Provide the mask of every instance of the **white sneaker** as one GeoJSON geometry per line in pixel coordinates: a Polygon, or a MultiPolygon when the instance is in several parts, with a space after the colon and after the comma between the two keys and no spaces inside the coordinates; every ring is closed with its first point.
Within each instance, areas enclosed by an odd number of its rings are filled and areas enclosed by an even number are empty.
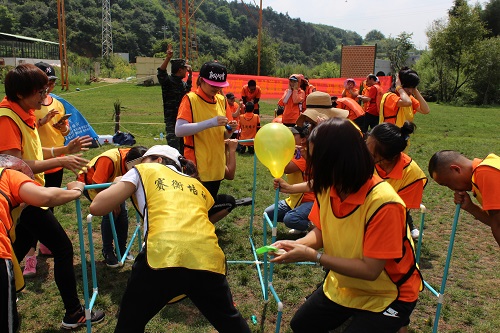
{"type": "Polygon", "coordinates": [[[134,261],[135,259],[135,257],[130,253],[128,253],[126,259],[126,261],[134,261]]]}
{"type": "Polygon", "coordinates": [[[307,232],[308,231],[303,231],[295,229],[291,229],[287,232],[292,235],[297,235],[306,234],[307,232]]]}
{"type": "Polygon", "coordinates": [[[419,230],[415,228],[416,229],[411,230],[411,236],[413,239],[414,240],[418,240],[420,234],[419,230]]]}

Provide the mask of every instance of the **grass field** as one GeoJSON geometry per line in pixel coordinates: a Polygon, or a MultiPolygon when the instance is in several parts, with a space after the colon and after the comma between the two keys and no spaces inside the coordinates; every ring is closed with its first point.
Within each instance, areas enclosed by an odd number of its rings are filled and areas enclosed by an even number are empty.
{"type": "MultiPolygon", "coordinates": [[[[463,212],[460,218],[439,328],[439,332],[500,332],[500,262],[499,249],[489,229],[463,212]]],[[[426,173],[428,160],[435,151],[443,149],[456,149],[470,157],[484,157],[491,152],[500,153],[500,137],[499,130],[500,108],[459,108],[430,103],[431,113],[426,116],[418,114],[415,120],[418,127],[411,140],[410,154],[426,173]]],[[[138,144],[150,146],[161,142],[156,140],[164,130],[160,86],[144,87],[128,83],[109,84],[100,83],[82,87],[80,91],[57,93],[81,111],[99,134],[113,134],[112,114],[114,101],[120,100],[122,107],[121,119],[122,131],[134,133],[138,144]]],[[[438,290],[440,286],[455,207],[452,192],[430,181],[425,190],[423,202],[428,209],[422,247],[421,268],[424,279],[438,290]]],[[[53,279],[53,259],[39,258],[38,275],[27,281],[26,289],[19,295],[18,307],[22,321],[21,332],[59,332],[64,310],[53,279]]],[[[229,265],[228,277],[236,305],[249,323],[253,332],[275,332],[277,306],[270,294],[268,304],[263,301],[255,265],[229,265]],[[249,318],[254,314],[259,322],[253,325],[249,318]]],[[[290,332],[289,321],[305,296],[312,292],[325,274],[318,266],[281,265],[275,268],[273,284],[284,305],[281,332],[290,332]]],[[[110,269],[105,266],[100,255],[100,219],[96,218],[94,224],[99,292],[95,307],[106,310],[106,321],[93,327],[94,332],[113,332],[116,321],[115,315],[131,268],[130,263],[119,269],[110,269]]],[[[252,260],[249,239],[250,206],[236,209],[216,226],[220,244],[229,260],[252,260]]],[[[187,300],[163,309],[148,325],[147,332],[215,332],[212,327],[187,300]]],[[[257,186],[253,238],[259,247],[262,243],[262,211],[275,201],[272,186],[272,176],[262,164],[257,163],[257,186]]],[[[253,156],[246,154],[238,156],[236,180],[224,182],[220,192],[231,194],[237,198],[251,196],[253,177],[253,156]]],[[[436,308],[437,300],[428,290],[421,293],[419,302],[412,316],[410,332],[431,332],[436,308]]],[[[75,254],[79,251],[74,203],[56,208],[56,214],[74,242],[75,254]]],[[[271,121],[276,100],[263,100],[261,106],[262,123],[271,121]]],[[[75,255],[75,265],[80,292],[82,289],[81,266],[79,257],[75,255]]],[[[108,145],[84,153],[85,157],[90,158],[113,146],[108,145]]],[[[290,238],[285,227],[279,225],[278,238],[290,238]]],[[[88,214],[88,200],[82,200],[84,217],[88,214]]],[[[65,174],[65,181],[73,180],[74,176],[69,172],[65,174]]],[[[133,220],[133,208],[128,212],[133,220]]],[[[418,220],[418,212],[412,214],[418,220]]]]}

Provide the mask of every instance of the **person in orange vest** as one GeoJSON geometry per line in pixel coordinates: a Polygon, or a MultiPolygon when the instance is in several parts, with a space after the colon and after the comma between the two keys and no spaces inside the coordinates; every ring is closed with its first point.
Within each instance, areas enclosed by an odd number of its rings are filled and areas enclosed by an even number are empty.
{"type": "Polygon", "coordinates": [[[279,106],[275,109],[275,113],[276,115],[272,122],[275,123],[283,123],[283,118],[282,120],[284,109],[284,107],[280,106],[279,106]]]}
{"type": "Polygon", "coordinates": [[[334,330],[351,318],[344,329],[351,332],[396,332],[407,323],[423,287],[423,281],[416,263],[412,242],[407,235],[405,204],[390,185],[374,174],[374,161],[357,126],[347,119],[330,118],[314,128],[309,136],[308,150],[310,182],[316,198],[308,218],[315,226],[307,235],[296,240],[281,240],[271,245],[284,250],[285,254],[277,255],[270,261],[276,263],[315,262],[324,267],[328,273],[321,286],[315,290],[300,307],[290,321],[291,331],[296,332],[325,332],[334,330]]]}
{"type": "Polygon", "coordinates": [[[136,197],[136,205],[144,221],[145,243],[135,261],[122,298],[116,326],[114,332],[144,332],[147,324],[165,305],[174,303],[188,297],[215,328],[216,332],[234,332],[251,333],[247,323],[235,306],[226,276],[227,268],[225,255],[219,245],[214,226],[207,213],[214,204],[214,199],[198,179],[196,166],[181,155],[175,148],[165,145],[152,147],[145,153],[141,163],[133,167],[114,185],[98,193],[90,207],[91,214],[104,215],[132,195],[136,197]]]}
{"type": "Polygon", "coordinates": [[[334,101],[332,98],[332,106],[336,108],[348,110],[349,114],[347,118],[353,121],[358,127],[363,128],[364,124],[365,111],[363,110],[362,106],[358,104],[356,100],[348,97],[343,97],[341,98],[336,98],[334,101]]]}
{"type": "MultiPolygon", "coordinates": [[[[240,136],[240,140],[254,139],[257,131],[260,126],[260,118],[258,114],[254,114],[254,104],[251,102],[247,102],[245,105],[245,113],[241,115],[239,120],[240,136]]],[[[241,142],[238,146],[238,152],[242,154],[245,153],[247,146],[249,154],[254,154],[254,142],[241,142]]]]}
{"type": "Polygon", "coordinates": [[[283,120],[283,124],[289,127],[293,127],[295,125],[296,121],[303,110],[303,103],[305,100],[305,93],[300,87],[300,80],[298,74],[294,74],[289,77],[289,85],[281,98],[277,104],[284,107],[283,120]]]}
{"type": "Polygon", "coordinates": [[[311,93],[315,91],[316,91],[316,87],[309,82],[309,78],[307,76],[303,76],[301,85],[301,89],[304,90],[306,97],[311,93]]]}
{"type": "MultiPolygon", "coordinates": [[[[65,136],[69,134],[70,130],[68,120],[61,119],[65,114],[65,108],[57,99],[50,95],[54,88],[57,78],[55,70],[51,65],[43,62],[39,62],[34,65],[43,71],[47,76],[49,81],[47,94],[41,108],[35,111],[35,115],[37,119],[38,132],[42,146],[48,147],[55,146],[63,146],[65,141],[65,136]]],[[[61,187],[63,176],[63,167],[58,167],[44,172],[45,183],[45,187],[61,187]]],[[[36,269],[37,261],[35,252],[38,241],[35,240],[33,246],[26,255],[26,264],[23,273],[25,277],[36,275],[36,269]]],[[[39,247],[39,255],[53,256],[51,251],[44,245],[40,242],[39,247]]],[[[48,208],[54,212],[54,207],[48,208]]]]}
{"type": "Polygon", "coordinates": [[[410,213],[410,209],[419,209],[422,202],[422,197],[424,188],[427,183],[427,178],[416,162],[403,152],[407,148],[409,141],[409,137],[414,131],[416,127],[413,123],[407,121],[401,128],[389,123],[382,123],[378,125],[371,131],[367,133],[366,143],[375,161],[375,174],[379,176],[390,184],[404,201],[407,209],[407,223],[410,229],[411,236],[414,240],[418,240],[420,234],[418,229],[414,226],[412,217],[410,213]]]}
{"type": "Polygon", "coordinates": [[[344,85],[344,89],[342,92],[342,97],[345,97],[350,98],[356,101],[359,93],[357,88],[356,90],[356,83],[354,79],[353,78],[349,78],[345,80],[344,85]]]}
{"type": "MultiPolygon", "coordinates": [[[[24,283],[16,257],[12,248],[11,233],[15,226],[12,215],[14,210],[25,204],[32,206],[48,206],[52,207],[64,204],[80,197],[85,184],[75,181],[68,183],[67,190],[57,187],[44,187],[33,180],[33,173],[26,163],[12,156],[2,154],[0,158],[0,188],[2,195],[0,195],[0,219],[2,227],[0,231],[0,316],[0,332],[18,332],[19,320],[16,303],[16,290],[22,289],[24,283]]],[[[43,225],[44,221],[36,220],[38,224],[43,225]]]]}
{"type": "Polygon", "coordinates": [[[255,79],[254,81],[253,79],[248,81],[247,85],[242,86],[241,99],[244,104],[248,102],[252,102],[254,105],[254,114],[260,115],[259,114],[259,104],[258,104],[261,97],[261,88],[257,85],[255,79]]]}
{"type": "Polygon", "coordinates": [[[454,191],[454,200],[455,204],[460,204],[462,209],[468,212],[477,220],[490,227],[496,241],[500,246],[500,157],[494,154],[489,154],[485,159],[469,159],[457,151],[447,150],[437,151],[431,158],[428,167],[429,175],[440,185],[445,186],[454,191]],[[473,202],[468,194],[471,190],[479,205],[473,202]]]}
{"type": "Polygon", "coordinates": [[[380,103],[380,107],[379,122],[388,122],[393,123],[400,127],[404,124],[405,121],[413,121],[414,115],[418,112],[424,114],[428,114],[430,111],[428,104],[417,89],[420,79],[417,72],[407,67],[403,67],[397,74],[395,84],[395,88],[382,96],[380,103]]]}
{"type": "Polygon", "coordinates": [[[375,127],[379,122],[379,113],[376,101],[378,89],[374,86],[379,79],[373,74],[369,74],[366,78],[366,85],[363,91],[363,95],[358,95],[358,97],[363,103],[366,112],[365,115],[365,121],[363,126],[361,129],[364,134],[371,128],[375,127]]]}
{"type": "MultiPolygon", "coordinates": [[[[227,105],[227,109],[231,112],[233,122],[234,121],[239,122],[240,111],[242,107],[242,102],[239,102],[239,103],[235,101],[235,95],[230,92],[226,94],[227,105]]],[[[239,133],[239,130],[235,130],[232,135],[230,139],[236,139],[239,133]]]]}

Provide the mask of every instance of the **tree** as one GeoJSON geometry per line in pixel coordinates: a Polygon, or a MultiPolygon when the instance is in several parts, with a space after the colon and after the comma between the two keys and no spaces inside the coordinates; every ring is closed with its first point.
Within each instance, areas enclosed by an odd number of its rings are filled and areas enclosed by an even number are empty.
{"type": "Polygon", "coordinates": [[[500,36],[500,0],[490,0],[490,2],[486,4],[485,9],[482,11],[481,16],[482,20],[486,23],[486,28],[490,30],[492,36],[500,36]]]}
{"type": "Polygon", "coordinates": [[[477,95],[476,102],[478,104],[500,103],[500,96],[498,93],[500,86],[500,37],[497,36],[492,38],[484,39],[477,44],[477,58],[472,59],[473,64],[470,68],[471,72],[470,74],[471,78],[470,84],[471,88],[477,95]],[[496,52],[492,52],[492,50],[497,50],[496,52]]]}
{"type": "Polygon", "coordinates": [[[2,5],[0,5],[0,31],[7,33],[14,33],[17,25],[17,22],[15,16],[10,12],[6,6],[2,5]]]}
{"type": "Polygon", "coordinates": [[[402,32],[395,38],[388,38],[383,41],[385,45],[387,56],[390,62],[391,66],[392,72],[395,73],[405,66],[408,59],[409,52],[414,46],[411,39],[413,34],[411,33],[402,32]]]}
{"type": "MultiPolygon", "coordinates": [[[[233,73],[252,74],[257,74],[258,57],[257,52],[257,37],[248,37],[241,43],[239,48],[230,50],[228,57],[228,67],[233,73]]],[[[263,30],[261,45],[261,66],[260,71],[261,75],[272,75],[276,66],[278,55],[278,44],[272,40],[267,32],[263,30]]]]}
{"type": "Polygon", "coordinates": [[[365,42],[370,42],[379,41],[385,39],[385,37],[383,33],[378,30],[374,29],[373,29],[366,34],[365,38],[365,42]]]}
{"type": "Polygon", "coordinates": [[[426,32],[429,39],[429,45],[432,50],[432,57],[437,73],[440,77],[440,81],[438,95],[438,99],[443,101],[448,102],[455,98],[460,89],[471,79],[474,66],[474,60],[478,55],[478,50],[477,45],[483,39],[487,32],[480,18],[480,9],[477,7],[471,7],[468,4],[456,6],[450,12],[448,21],[441,21],[435,22],[431,28],[426,32]]]}

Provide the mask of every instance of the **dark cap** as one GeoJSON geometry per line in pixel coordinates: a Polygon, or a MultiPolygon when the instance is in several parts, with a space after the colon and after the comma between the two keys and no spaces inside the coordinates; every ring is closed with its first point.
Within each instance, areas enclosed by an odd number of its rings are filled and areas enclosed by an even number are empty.
{"type": "Polygon", "coordinates": [[[57,76],[54,75],[56,74],[54,68],[50,65],[44,62],[39,62],[34,64],[36,65],[35,66],[42,70],[47,76],[49,80],[53,80],[57,79],[57,76]]]}
{"type": "Polygon", "coordinates": [[[298,83],[298,78],[295,76],[293,75],[289,77],[289,80],[293,81],[297,81],[298,83]]]}
{"type": "Polygon", "coordinates": [[[234,94],[230,92],[231,93],[227,93],[226,96],[227,99],[234,99],[235,97],[235,95],[234,94]]]}
{"type": "Polygon", "coordinates": [[[200,71],[199,76],[207,83],[212,86],[219,87],[226,87],[230,84],[226,81],[227,79],[227,71],[226,67],[218,62],[207,62],[202,65],[200,71]]]}
{"type": "Polygon", "coordinates": [[[173,59],[170,61],[171,65],[171,70],[172,74],[175,74],[180,68],[185,67],[186,67],[186,60],[182,59],[173,59]]]}

